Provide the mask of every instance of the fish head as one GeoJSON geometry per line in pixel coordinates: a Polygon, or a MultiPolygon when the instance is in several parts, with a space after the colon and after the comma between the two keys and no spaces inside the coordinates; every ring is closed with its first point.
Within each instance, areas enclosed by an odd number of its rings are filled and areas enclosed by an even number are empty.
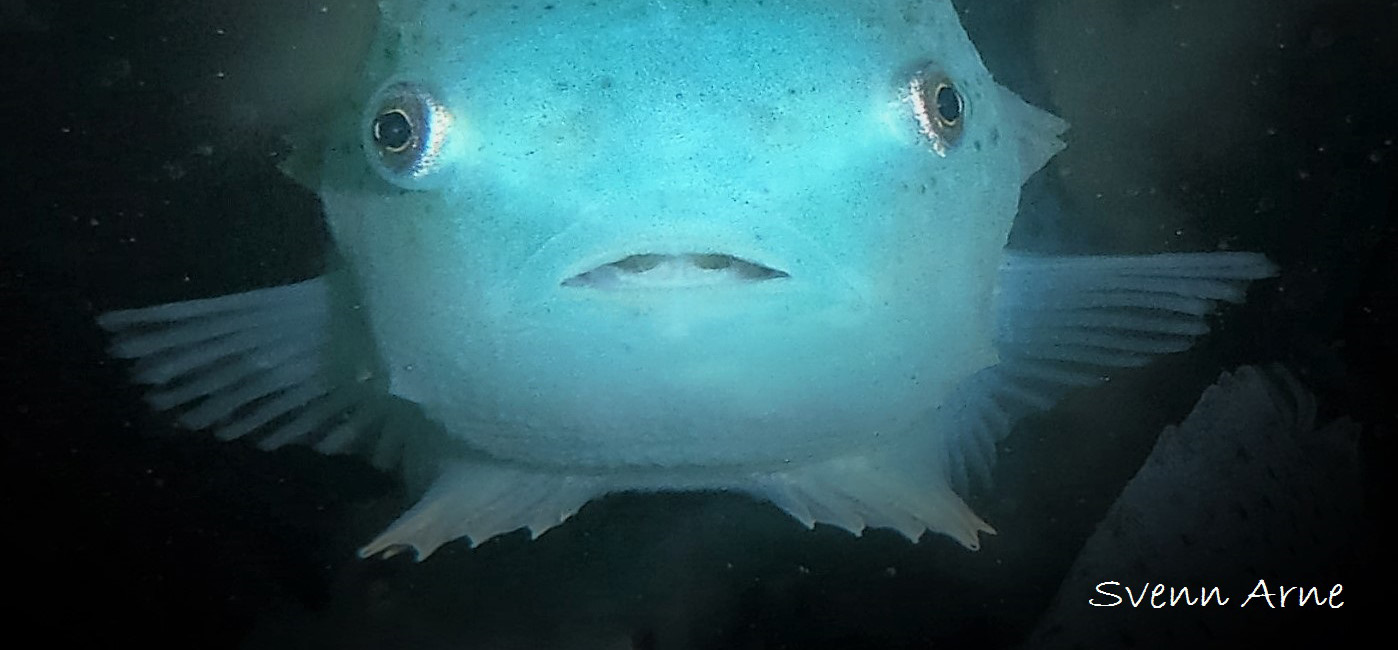
{"type": "Polygon", "coordinates": [[[994,278],[1017,206],[1023,165],[1004,101],[948,0],[617,0],[589,3],[421,0],[385,3],[382,30],[360,91],[327,150],[320,192],[336,245],[358,278],[369,322],[396,394],[417,404],[456,438],[498,457],[530,463],[609,470],[631,466],[745,467],[837,456],[898,436],[964,377],[996,361],[991,339],[994,278]]]}

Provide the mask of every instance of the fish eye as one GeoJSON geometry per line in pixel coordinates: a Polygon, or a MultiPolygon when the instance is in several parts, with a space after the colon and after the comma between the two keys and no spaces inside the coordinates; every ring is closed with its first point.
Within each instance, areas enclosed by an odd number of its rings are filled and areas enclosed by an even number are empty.
{"type": "Polygon", "coordinates": [[[963,108],[960,93],[952,86],[944,82],[936,88],[934,95],[939,121],[949,126],[954,126],[959,123],[963,108]]]}
{"type": "Polygon", "coordinates": [[[432,93],[417,84],[401,82],[391,84],[376,94],[368,112],[365,128],[365,150],[373,167],[385,180],[408,189],[418,189],[441,168],[443,151],[452,122],[451,115],[432,93]]]}
{"type": "Polygon", "coordinates": [[[398,154],[407,150],[414,142],[414,130],[411,120],[405,111],[400,108],[392,108],[374,118],[372,136],[375,142],[387,153],[398,154]]]}
{"type": "Polygon", "coordinates": [[[935,69],[926,69],[914,75],[907,85],[906,98],[911,105],[920,131],[934,151],[944,157],[961,140],[967,109],[965,99],[952,80],[935,69]]]}

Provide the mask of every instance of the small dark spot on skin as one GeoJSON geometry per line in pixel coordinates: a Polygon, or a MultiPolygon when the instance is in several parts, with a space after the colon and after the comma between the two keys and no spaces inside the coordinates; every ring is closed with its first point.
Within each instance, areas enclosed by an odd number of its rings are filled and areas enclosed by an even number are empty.
{"type": "Polygon", "coordinates": [[[980,139],[973,141],[973,148],[978,152],[982,150],[983,147],[982,142],[980,139]]]}
{"type": "Polygon", "coordinates": [[[993,145],[998,145],[1000,138],[1000,133],[997,127],[990,132],[990,143],[993,145]]]}
{"type": "Polygon", "coordinates": [[[598,87],[602,89],[608,89],[612,88],[614,84],[614,80],[608,76],[603,76],[598,79],[598,87]]]}

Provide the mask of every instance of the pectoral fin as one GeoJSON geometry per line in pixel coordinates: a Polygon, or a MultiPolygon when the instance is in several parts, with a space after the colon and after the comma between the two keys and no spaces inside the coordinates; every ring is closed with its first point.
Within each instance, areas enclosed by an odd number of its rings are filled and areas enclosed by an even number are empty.
{"type": "Polygon", "coordinates": [[[952,483],[960,489],[977,480],[987,480],[995,459],[994,444],[1008,435],[1018,418],[1051,407],[1071,389],[1101,384],[1117,369],[1142,366],[1159,356],[1186,350],[1210,330],[1206,319],[1221,302],[1241,303],[1250,281],[1275,275],[1278,269],[1260,253],[1220,252],[1136,256],[1053,257],[1011,252],[1000,269],[997,287],[995,343],[1002,361],[968,379],[935,415],[935,429],[945,432],[947,462],[952,483]]]}
{"type": "Polygon", "coordinates": [[[397,464],[402,444],[383,423],[390,406],[368,332],[346,307],[353,300],[337,276],[322,276],[298,283],[217,297],[104,313],[97,323],[113,334],[112,355],[134,360],[133,381],[152,386],[145,399],[157,410],[174,412],[184,427],[210,430],[222,440],[254,438],[261,449],[273,449],[290,444],[306,445],[326,454],[360,451],[383,469],[397,464]]]}

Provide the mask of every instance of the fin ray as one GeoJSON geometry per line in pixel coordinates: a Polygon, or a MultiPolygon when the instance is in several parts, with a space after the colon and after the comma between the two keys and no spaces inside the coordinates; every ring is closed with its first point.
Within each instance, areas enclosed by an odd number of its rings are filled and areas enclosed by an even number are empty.
{"type": "Polygon", "coordinates": [[[299,442],[319,429],[338,414],[342,413],[353,406],[353,398],[344,391],[332,391],[316,398],[297,414],[294,419],[263,439],[258,444],[258,448],[268,452],[286,445],[299,442]]]}
{"type": "MultiPolygon", "coordinates": [[[[193,429],[211,429],[220,440],[253,437],[261,449],[272,449],[288,444],[308,444],[321,453],[340,453],[361,448],[381,468],[389,468],[398,460],[402,441],[386,430],[381,401],[393,400],[383,388],[372,349],[336,344],[330,336],[332,313],[340,304],[334,283],[345,277],[335,273],[292,284],[223,296],[108,312],[98,317],[97,322],[112,334],[114,357],[133,359],[132,380],[152,387],[145,397],[155,410],[173,412],[180,425],[193,429]],[[345,357],[332,359],[332,349],[345,357]]],[[[351,317],[338,319],[335,328],[352,328],[363,324],[351,317]]]]}
{"type": "Polygon", "coordinates": [[[315,376],[316,369],[314,363],[304,355],[297,355],[286,363],[255,374],[246,381],[207,396],[202,402],[179,417],[181,423],[193,429],[205,429],[230,416],[239,409],[272,394],[311,379],[315,376]]]}
{"type": "Polygon", "coordinates": [[[920,454],[876,454],[871,456],[845,457],[756,477],[746,489],[759,498],[771,502],[808,527],[818,523],[830,524],[859,536],[868,527],[891,528],[914,542],[926,531],[942,533],[973,550],[979,547],[979,533],[994,530],[973,513],[952,490],[939,472],[920,463],[928,459],[920,454]]]}
{"type": "Polygon", "coordinates": [[[456,460],[447,465],[420,500],[359,551],[360,557],[391,556],[403,550],[411,551],[420,562],[444,544],[456,539],[468,538],[474,546],[496,536],[525,528],[536,536],[567,519],[589,501],[605,492],[598,480],[536,472],[487,460],[456,460]]]}
{"type": "Polygon", "coordinates": [[[995,339],[1001,362],[963,382],[947,406],[935,413],[937,429],[945,432],[947,468],[957,490],[969,489],[969,481],[987,481],[994,462],[994,444],[1009,434],[1016,420],[1031,412],[1048,409],[1070,390],[1106,382],[1115,369],[1143,366],[1158,356],[1186,350],[1210,330],[1206,319],[1221,302],[1241,302],[1250,281],[1275,275],[1277,268],[1261,254],[1243,252],[1177,253],[1137,256],[1054,257],[1010,251],[1001,267],[997,289],[995,339]]]}
{"type": "Polygon", "coordinates": [[[186,376],[198,370],[213,367],[221,360],[240,355],[245,355],[258,348],[265,348],[281,340],[278,330],[253,329],[239,332],[207,341],[205,345],[171,354],[154,354],[138,358],[132,372],[133,378],[140,383],[159,385],[186,376]]]}
{"type": "Polygon", "coordinates": [[[98,324],[108,331],[117,332],[143,325],[160,325],[214,315],[250,311],[265,313],[282,311],[277,307],[313,302],[322,299],[325,290],[323,276],[292,284],[259,289],[216,297],[167,303],[140,308],[106,312],[98,317],[98,324]]]}
{"type": "MultiPolygon", "coordinates": [[[[303,382],[286,387],[274,397],[256,406],[253,411],[216,430],[214,435],[222,440],[229,440],[241,437],[296,409],[303,407],[326,394],[326,389],[317,383],[303,382]]],[[[293,434],[281,426],[270,437],[280,438],[293,434]]],[[[264,438],[259,445],[262,449],[269,438],[264,438]]]]}

